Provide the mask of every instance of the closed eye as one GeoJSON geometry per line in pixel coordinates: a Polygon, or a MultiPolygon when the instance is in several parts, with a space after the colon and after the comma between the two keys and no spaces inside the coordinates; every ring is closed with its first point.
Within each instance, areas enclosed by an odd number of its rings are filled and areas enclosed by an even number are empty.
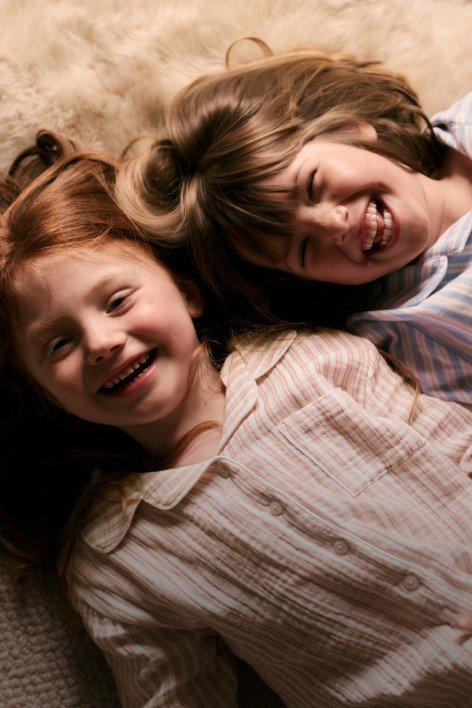
{"type": "Polygon", "coordinates": [[[317,197],[315,187],[315,178],[317,170],[313,170],[309,175],[306,184],[306,194],[308,201],[314,203],[317,201],[317,197]]]}
{"type": "Polygon", "coordinates": [[[299,245],[298,252],[298,260],[301,267],[304,268],[305,266],[305,256],[308,243],[308,237],[307,237],[303,239],[302,239],[299,245]]]}

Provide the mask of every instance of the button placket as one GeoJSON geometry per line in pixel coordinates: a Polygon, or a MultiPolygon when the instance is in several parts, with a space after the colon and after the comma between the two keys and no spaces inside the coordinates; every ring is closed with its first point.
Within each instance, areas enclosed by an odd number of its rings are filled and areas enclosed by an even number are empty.
{"type": "Polygon", "coordinates": [[[274,516],[278,516],[284,513],[285,510],[282,504],[276,500],[274,500],[270,502],[269,507],[270,513],[274,516]]]}
{"type": "Polygon", "coordinates": [[[336,539],[333,544],[333,549],[336,554],[342,556],[348,554],[350,550],[350,546],[349,545],[344,539],[336,539]]]}
{"type": "Polygon", "coordinates": [[[215,471],[218,476],[224,479],[227,479],[231,477],[233,473],[231,469],[230,469],[221,462],[218,462],[215,467],[215,471]]]}
{"type": "Polygon", "coordinates": [[[421,582],[417,576],[410,574],[405,577],[402,584],[404,589],[408,591],[408,592],[412,592],[416,590],[421,586],[421,582]]]}

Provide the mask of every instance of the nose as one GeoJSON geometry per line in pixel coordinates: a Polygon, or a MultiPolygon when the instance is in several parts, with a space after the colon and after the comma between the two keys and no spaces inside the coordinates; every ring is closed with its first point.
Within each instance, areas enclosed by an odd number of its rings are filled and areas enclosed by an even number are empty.
{"type": "Polygon", "coordinates": [[[89,327],[88,331],[84,337],[85,353],[86,362],[90,365],[97,365],[118,354],[123,348],[126,340],[126,336],[124,332],[118,329],[97,324],[93,329],[89,327]]]}
{"type": "Polygon", "coordinates": [[[315,234],[331,239],[336,245],[340,245],[349,228],[349,213],[347,208],[342,205],[335,205],[329,204],[320,204],[316,205],[310,209],[310,224],[315,230],[315,234]]]}

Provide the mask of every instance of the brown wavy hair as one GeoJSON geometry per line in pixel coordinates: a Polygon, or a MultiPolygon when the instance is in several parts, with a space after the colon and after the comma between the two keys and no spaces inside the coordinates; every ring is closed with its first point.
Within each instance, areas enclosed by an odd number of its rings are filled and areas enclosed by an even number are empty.
{"type": "Polygon", "coordinates": [[[340,325],[350,313],[370,305],[379,294],[378,284],[343,286],[310,282],[246,264],[239,254],[247,251],[267,255],[291,232],[290,196],[287,189],[287,199],[274,198],[260,183],[288,166],[305,143],[320,136],[369,150],[430,176],[439,166],[443,153],[416,94],[403,77],[389,72],[378,63],[343,56],[332,57],[313,51],[300,51],[264,59],[198,79],[178,94],[167,113],[167,136],[152,142],[141,154],[124,164],[117,181],[117,197],[122,207],[134,222],[143,225],[161,243],[186,243],[203,279],[222,301],[242,301],[259,321],[304,319],[321,324],[340,325]],[[361,123],[374,126],[377,140],[362,138],[356,129],[361,123]]]}

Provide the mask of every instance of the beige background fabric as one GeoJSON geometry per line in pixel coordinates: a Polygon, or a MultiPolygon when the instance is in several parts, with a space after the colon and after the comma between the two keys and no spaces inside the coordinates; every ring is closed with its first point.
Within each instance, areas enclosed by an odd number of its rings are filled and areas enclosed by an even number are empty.
{"type": "MultiPolygon", "coordinates": [[[[153,133],[162,127],[162,115],[176,91],[198,75],[221,67],[228,43],[241,36],[258,35],[277,52],[310,47],[332,52],[348,52],[364,59],[382,59],[390,68],[407,74],[430,113],[446,107],[472,87],[472,64],[470,41],[472,3],[467,0],[4,0],[0,4],[0,168],[3,172],[17,151],[31,143],[38,128],[54,129],[79,139],[85,147],[107,149],[117,154],[136,134],[153,133]]],[[[7,708],[54,707],[71,706],[105,708],[117,705],[111,676],[93,647],[85,654],[68,635],[64,625],[53,578],[35,578],[20,591],[0,563],[0,706],[7,708]]],[[[244,668],[240,700],[241,706],[275,706],[279,704],[244,668]]],[[[241,55],[253,51],[242,45],[241,55]]]]}
{"type": "Polygon", "coordinates": [[[31,579],[20,588],[0,562],[0,705],[5,708],[77,706],[95,708],[111,708],[118,705],[114,688],[114,682],[99,653],[91,643],[87,643],[88,653],[81,649],[69,636],[64,622],[56,585],[53,578],[37,576],[31,579]]]}
{"type": "Polygon", "coordinates": [[[258,35],[278,52],[295,48],[312,47],[327,51],[356,53],[360,58],[385,60],[390,68],[407,73],[431,113],[445,107],[472,85],[469,32],[472,22],[472,2],[461,0],[130,0],[2,0],[0,7],[0,119],[1,169],[8,163],[13,153],[30,140],[38,128],[55,128],[81,138],[88,147],[103,147],[117,151],[138,132],[152,132],[160,121],[161,114],[177,90],[194,77],[220,67],[229,43],[240,36],[258,35]]]}

